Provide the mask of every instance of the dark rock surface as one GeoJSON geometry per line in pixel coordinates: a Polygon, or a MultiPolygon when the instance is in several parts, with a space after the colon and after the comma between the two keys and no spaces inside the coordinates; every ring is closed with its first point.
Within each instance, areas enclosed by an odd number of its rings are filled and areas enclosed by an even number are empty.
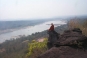
{"type": "Polygon", "coordinates": [[[82,31],[79,29],[76,28],[72,30],[66,30],[59,38],[56,44],[55,42],[55,45],[77,45],[82,42],[82,43],[86,43],[83,41],[87,40],[87,37],[83,35],[82,36],[82,31]]]}
{"type": "Polygon", "coordinates": [[[81,49],[75,49],[71,47],[67,46],[62,46],[58,48],[56,47],[54,47],[47,51],[43,54],[38,57],[39,58],[87,58],[87,50],[85,51],[81,49]]]}
{"type": "Polygon", "coordinates": [[[76,28],[72,30],[68,30],[64,31],[65,32],[61,35],[60,36],[58,40],[57,39],[57,43],[56,41],[54,46],[56,47],[53,47],[47,51],[43,54],[38,57],[39,58],[87,58],[87,37],[83,35],[81,30],[77,28],[76,28]]]}

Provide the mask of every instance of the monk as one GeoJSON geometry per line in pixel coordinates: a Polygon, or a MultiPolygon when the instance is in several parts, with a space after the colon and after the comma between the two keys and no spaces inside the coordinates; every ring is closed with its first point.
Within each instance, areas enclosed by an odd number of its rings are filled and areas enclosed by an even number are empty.
{"type": "Polygon", "coordinates": [[[55,24],[51,23],[51,28],[50,26],[49,31],[54,31],[54,25],[55,24]]]}
{"type": "Polygon", "coordinates": [[[49,35],[47,44],[48,48],[49,49],[53,47],[55,42],[56,42],[59,36],[59,35],[54,29],[54,24],[52,22],[51,25],[49,29],[48,28],[48,33],[49,35]]]}

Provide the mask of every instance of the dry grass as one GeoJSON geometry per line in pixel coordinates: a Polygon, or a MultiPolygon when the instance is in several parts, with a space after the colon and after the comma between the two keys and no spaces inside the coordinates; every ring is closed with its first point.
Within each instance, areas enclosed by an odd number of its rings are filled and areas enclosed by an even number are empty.
{"type": "Polygon", "coordinates": [[[78,28],[80,28],[81,29],[83,34],[86,36],[87,36],[87,20],[86,20],[81,23],[79,19],[71,19],[68,23],[68,25],[69,29],[78,28]]]}

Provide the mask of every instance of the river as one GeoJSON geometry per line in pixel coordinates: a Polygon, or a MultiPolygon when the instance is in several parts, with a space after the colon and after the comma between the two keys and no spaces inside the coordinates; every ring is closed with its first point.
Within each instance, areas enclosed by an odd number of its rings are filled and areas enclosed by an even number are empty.
{"type": "Polygon", "coordinates": [[[0,43],[4,42],[5,40],[9,40],[13,38],[18,38],[18,37],[23,35],[27,36],[33,34],[31,33],[41,32],[45,30],[49,29],[50,25],[46,25],[49,24],[53,23],[56,24],[60,24],[58,25],[53,25],[56,27],[61,25],[66,24],[65,21],[62,21],[58,20],[56,21],[52,21],[44,22],[44,23],[33,26],[29,27],[31,26],[29,26],[25,28],[19,29],[12,32],[5,33],[0,35],[0,43]]]}

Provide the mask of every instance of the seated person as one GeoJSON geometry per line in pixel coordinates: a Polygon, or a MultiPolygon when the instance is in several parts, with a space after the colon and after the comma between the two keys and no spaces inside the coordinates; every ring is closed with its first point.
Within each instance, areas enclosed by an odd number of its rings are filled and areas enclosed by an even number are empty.
{"type": "Polygon", "coordinates": [[[51,23],[51,28],[50,26],[49,31],[54,31],[54,25],[55,24],[51,23]]]}
{"type": "Polygon", "coordinates": [[[58,37],[58,33],[54,30],[54,25],[55,24],[51,23],[51,26],[48,30],[49,37],[48,38],[48,44],[47,42],[48,49],[49,49],[54,46],[54,44],[57,40],[59,36],[58,37]]]}

